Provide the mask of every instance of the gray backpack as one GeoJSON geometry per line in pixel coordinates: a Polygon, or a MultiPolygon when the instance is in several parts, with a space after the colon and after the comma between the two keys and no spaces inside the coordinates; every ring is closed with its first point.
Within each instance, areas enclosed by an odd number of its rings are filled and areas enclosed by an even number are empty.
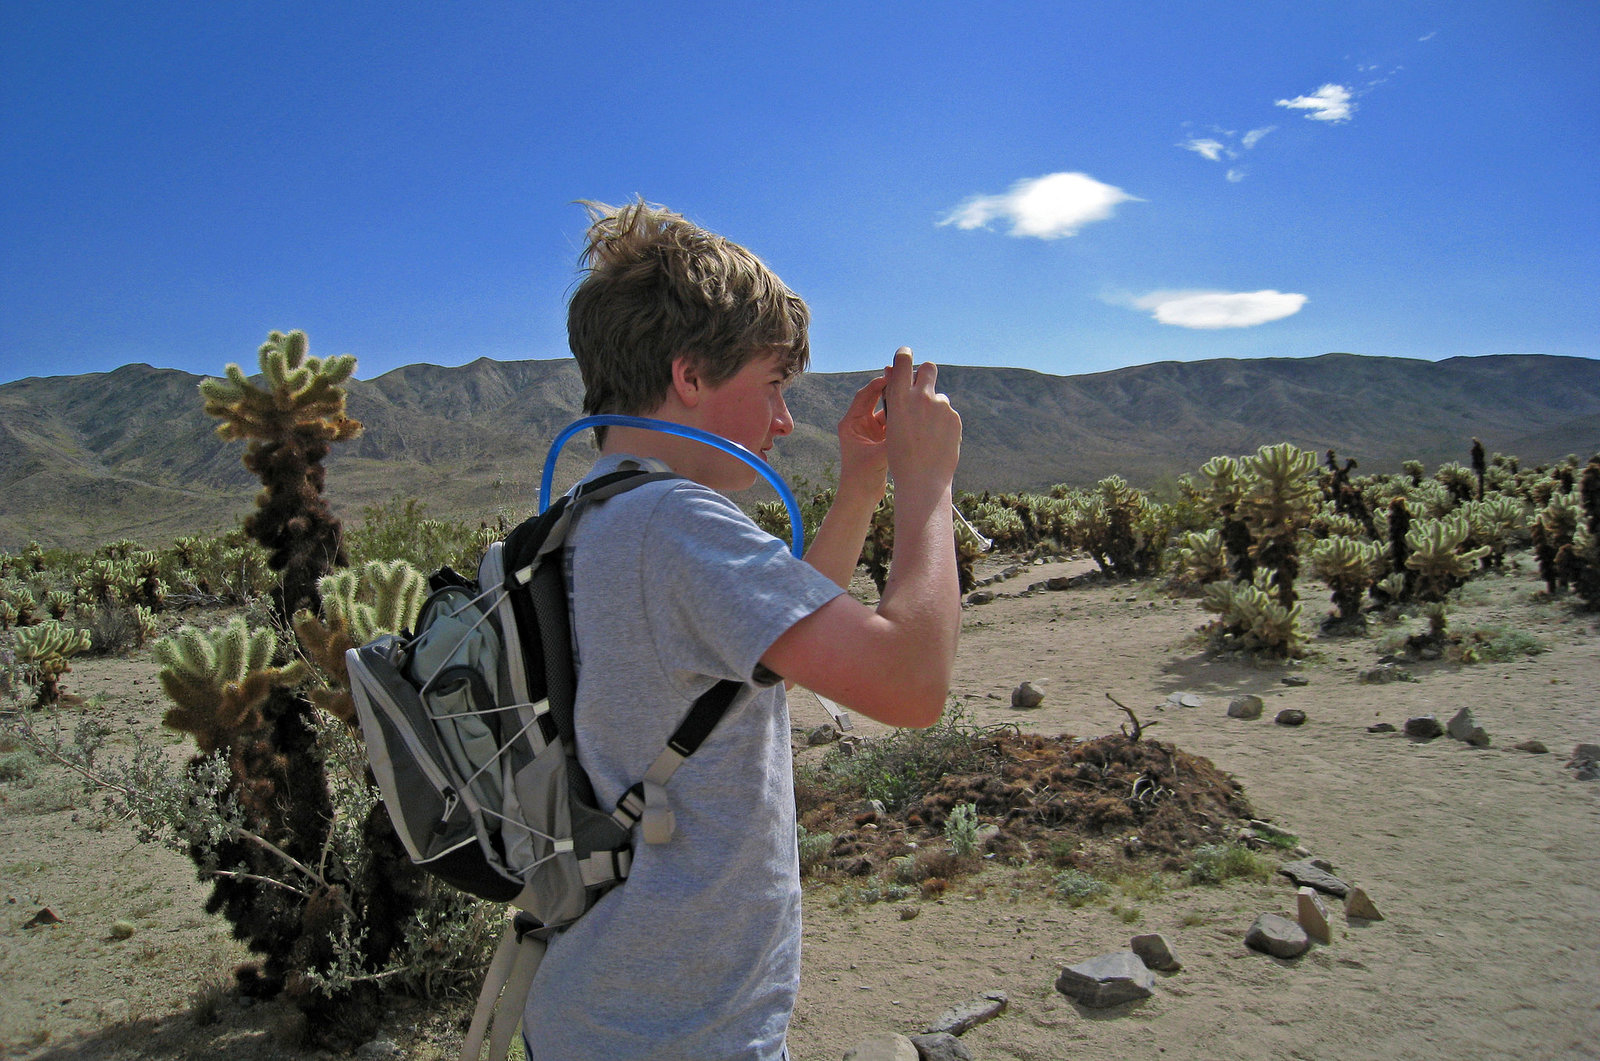
{"type": "Polygon", "coordinates": [[[611,808],[598,807],[591,782],[577,760],[573,721],[576,682],[562,552],[574,519],[585,506],[670,474],[629,469],[587,482],[486,550],[473,583],[447,569],[438,574],[412,634],[386,636],[346,653],[351,686],[372,769],[397,834],[415,863],[466,893],[519,908],[490,967],[461,1057],[476,1061],[498,998],[490,1057],[504,1059],[546,941],[629,876],[635,824],[647,843],[669,841],[674,825],[664,785],[721,720],[741,686],[724,680],[700,697],[647,773],[611,808]]]}

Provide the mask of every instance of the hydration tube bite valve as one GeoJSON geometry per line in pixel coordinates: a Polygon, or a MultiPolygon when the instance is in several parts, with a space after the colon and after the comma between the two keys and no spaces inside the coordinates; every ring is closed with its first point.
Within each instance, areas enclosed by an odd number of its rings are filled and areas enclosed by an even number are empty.
{"type": "Polygon", "coordinates": [[[788,486],[766,461],[746,447],[717,435],[694,427],[643,417],[615,414],[598,414],[578,419],[558,434],[552,444],[543,469],[539,493],[539,510],[542,514],[548,507],[558,454],[569,439],[583,429],[604,426],[629,427],[655,431],[701,442],[739,459],[752,468],[773,487],[785,506],[791,526],[791,552],[797,558],[803,557],[804,543],[803,522],[797,501],[788,486]]]}

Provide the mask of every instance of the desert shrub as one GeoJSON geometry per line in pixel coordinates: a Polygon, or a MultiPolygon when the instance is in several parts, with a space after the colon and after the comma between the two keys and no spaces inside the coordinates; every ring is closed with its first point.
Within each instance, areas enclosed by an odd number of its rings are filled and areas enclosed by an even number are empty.
{"type": "Polygon", "coordinates": [[[1493,626],[1458,633],[1450,653],[1454,659],[1464,663],[1487,662],[1510,662],[1547,652],[1548,646],[1544,641],[1530,632],[1509,627],[1493,626]]]}
{"type": "Polygon", "coordinates": [[[1193,884],[1218,885],[1237,878],[1259,881],[1270,880],[1275,870],[1275,865],[1270,859],[1240,844],[1210,844],[1196,848],[1192,853],[1187,870],[1187,879],[1193,884]]]}
{"type": "Polygon", "coordinates": [[[968,857],[976,853],[978,829],[977,810],[976,805],[970,802],[960,804],[953,808],[946,819],[943,832],[945,839],[950,845],[955,854],[962,857],[968,857]]]}
{"type": "Polygon", "coordinates": [[[1053,875],[1050,884],[1050,891],[1055,898],[1075,908],[1080,907],[1108,895],[1112,886],[1104,880],[1076,868],[1067,868],[1053,875]]]}
{"type": "Polygon", "coordinates": [[[841,801],[877,799],[890,811],[898,811],[928,793],[943,775],[977,772],[987,762],[979,742],[985,730],[972,723],[959,705],[946,711],[939,721],[926,729],[900,729],[882,738],[858,743],[849,756],[834,748],[826,755],[820,768],[808,774],[807,787],[815,791],[813,798],[825,798],[841,801]]]}
{"type": "Polygon", "coordinates": [[[419,570],[429,572],[448,566],[469,575],[474,574],[483,551],[509,529],[498,524],[488,525],[476,521],[440,519],[428,516],[426,504],[414,496],[364,508],[358,525],[346,533],[345,543],[352,565],[376,561],[404,560],[419,570]]]}
{"type": "Polygon", "coordinates": [[[811,875],[822,864],[826,861],[836,838],[834,833],[811,833],[802,825],[797,825],[797,841],[800,872],[802,877],[811,875]]]}

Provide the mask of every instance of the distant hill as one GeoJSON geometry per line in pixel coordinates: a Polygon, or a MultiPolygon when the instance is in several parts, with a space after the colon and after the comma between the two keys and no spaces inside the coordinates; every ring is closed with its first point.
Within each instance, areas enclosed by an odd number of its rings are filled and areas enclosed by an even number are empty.
{"type": "MultiPolygon", "coordinates": [[[[1196,469],[1213,455],[1245,453],[1280,440],[1357,459],[1363,471],[1395,470],[1407,458],[1432,467],[1452,458],[1466,463],[1473,435],[1490,450],[1536,462],[1600,452],[1600,360],[1536,355],[1465,357],[1436,362],[1335,353],[1316,357],[1164,362],[1068,378],[1017,369],[941,366],[940,383],[964,418],[964,447],[958,487],[974,490],[1042,489],[1056,483],[1087,486],[1114,472],[1147,487],[1196,469]]],[[[156,543],[186,532],[231,529],[251,506],[257,485],[238,461],[244,445],[218,440],[196,394],[200,375],[129,364],[109,373],[24,379],[0,387],[0,549],[15,550],[29,540],[81,549],[118,536],[156,543]]],[[[337,447],[329,459],[328,498],[345,518],[358,518],[362,507],[406,496],[420,496],[434,515],[473,516],[534,507],[540,469],[551,438],[580,413],[582,385],[571,360],[500,362],[482,359],[458,368],[414,364],[350,386],[349,413],[366,425],[362,438],[337,447]]],[[[807,375],[790,392],[796,432],[780,446],[776,466],[784,475],[820,480],[834,455],[833,426],[868,373],[807,375]]],[[[572,441],[557,476],[570,482],[592,455],[585,440],[572,441]]]]}

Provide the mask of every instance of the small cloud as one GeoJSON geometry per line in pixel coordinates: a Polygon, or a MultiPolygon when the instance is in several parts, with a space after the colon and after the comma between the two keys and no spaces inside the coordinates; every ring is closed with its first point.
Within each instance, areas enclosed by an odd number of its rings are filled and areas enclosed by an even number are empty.
{"type": "Polygon", "coordinates": [[[1231,167],[1226,174],[1226,179],[1232,183],[1238,183],[1244,179],[1246,172],[1242,167],[1231,167]]]}
{"type": "Polygon", "coordinates": [[[1277,106],[1309,111],[1306,117],[1311,120],[1339,123],[1350,120],[1355,108],[1350,90],[1346,86],[1331,83],[1323,85],[1309,96],[1299,96],[1292,99],[1275,101],[1277,106]]]}
{"type": "Polygon", "coordinates": [[[1179,146],[1196,153],[1211,161],[1219,161],[1226,150],[1225,145],[1217,140],[1208,138],[1204,139],[1195,138],[1187,141],[1179,146]]]}
{"type": "Polygon", "coordinates": [[[1073,236],[1086,224],[1111,218],[1118,203],[1130,201],[1143,201],[1119,188],[1097,181],[1083,173],[1053,173],[1039,178],[1019,180],[1005,194],[972,196],[938,223],[966,230],[984,227],[996,219],[1009,219],[1011,236],[1051,239],[1073,236]]]}
{"type": "Polygon", "coordinates": [[[1417,40],[1420,42],[1426,42],[1433,39],[1437,34],[1437,30],[1431,31],[1417,40]]]}
{"type": "Polygon", "coordinates": [[[1253,292],[1187,291],[1159,291],[1133,298],[1127,302],[1135,308],[1150,311],[1154,319],[1160,323],[1194,329],[1208,330],[1250,327],[1285,318],[1298,312],[1308,299],[1303,294],[1264,290],[1253,292]]]}
{"type": "Polygon", "coordinates": [[[1245,133],[1241,141],[1242,145],[1247,149],[1251,149],[1263,138],[1276,130],[1276,126],[1269,126],[1260,128],[1253,129],[1245,133]]]}

